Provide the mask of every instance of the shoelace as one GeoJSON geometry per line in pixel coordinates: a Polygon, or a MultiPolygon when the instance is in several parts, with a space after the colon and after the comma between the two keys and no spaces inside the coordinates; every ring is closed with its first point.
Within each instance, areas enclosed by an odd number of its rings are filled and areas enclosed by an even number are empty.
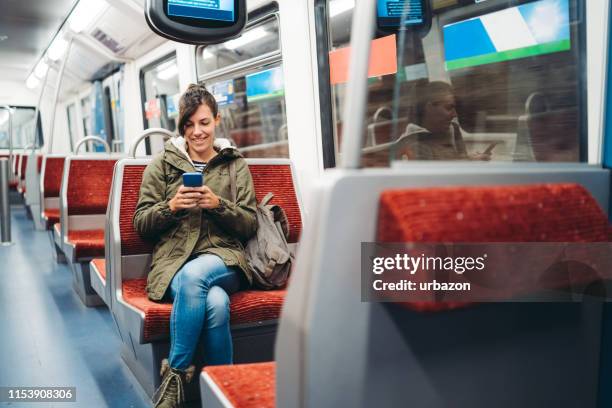
{"type": "Polygon", "coordinates": [[[171,381],[175,380],[177,384],[177,400],[178,406],[183,406],[184,400],[184,390],[182,380],[180,374],[171,369],[166,377],[163,380],[159,387],[154,394],[155,398],[154,406],[157,407],[160,402],[162,397],[166,394],[167,389],[169,386],[171,381]]]}

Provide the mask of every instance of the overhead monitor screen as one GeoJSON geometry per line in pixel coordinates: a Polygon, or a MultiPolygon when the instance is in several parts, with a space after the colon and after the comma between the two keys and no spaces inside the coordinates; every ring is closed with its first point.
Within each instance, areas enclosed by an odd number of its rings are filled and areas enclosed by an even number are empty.
{"type": "Polygon", "coordinates": [[[422,0],[377,0],[377,18],[379,27],[384,28],[398,27],[402,21],[405,26],[414,25],[418,25],[424,23],[424,13],[422,0]]]}
{"type": "Polygon", "coordinates": [[[190,18],[206,20],[227,21],[232,23],[235,19],[234,0],[167,0],[167,12],[169,16],[190,18]]]}
{"type": "Polygon", "coordinates": [[[570,17],[568,0],[540,0],[450,24],[443,26],[445,60],[446,70],[452,70],[540,55],[570,50],[571,46],[569,21],[570,17]]]}

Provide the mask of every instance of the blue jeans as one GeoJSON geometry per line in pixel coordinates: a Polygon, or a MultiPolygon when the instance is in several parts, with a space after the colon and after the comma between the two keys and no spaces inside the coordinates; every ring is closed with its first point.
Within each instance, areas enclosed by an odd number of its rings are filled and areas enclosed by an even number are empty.
{"type": "Polygon", "coordinates": [[[190,364],[201,336],[204,350],[205,365],[231,364],[233,357],[230,324],[229,294],[235,293],[240,287],[240,271],[236,268],[226,266],[221,258],[210,254],[205,254],[187,262],[176,274],[171,282],[169,294],[173,300],[173,306],[170,320],[171,342],[169,361],[170,367],[177,369],[186,369],[190,364]]]}

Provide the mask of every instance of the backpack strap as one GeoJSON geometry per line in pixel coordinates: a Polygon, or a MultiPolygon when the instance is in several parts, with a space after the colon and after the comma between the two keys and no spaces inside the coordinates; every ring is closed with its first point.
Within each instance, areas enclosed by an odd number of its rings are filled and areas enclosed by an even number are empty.
{"type": "Polygon", "coordinates": [[[232,160],[229,165],[230,184],[230,188],[232,197],[232,202],[236,204],[237,195],[237,191],[236,182],[237,178],[236,171],[236,167],[235,160],[232,160]]]}
{"type": "Polygon", "coordinates": [[[260,204],[260,205],[264,206],[268,204],[270,200],[274,197],[274,194],[271,192],[270,192],[266,194],[266,195],[262,200],[260,204]]]}

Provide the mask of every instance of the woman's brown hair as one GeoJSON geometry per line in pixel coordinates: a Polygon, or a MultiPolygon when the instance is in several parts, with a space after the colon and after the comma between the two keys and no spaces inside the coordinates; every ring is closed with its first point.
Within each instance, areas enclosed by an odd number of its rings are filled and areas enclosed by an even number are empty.
{"type": "Polygon", "coordinates": [[[184,131],[186,124],[189,119],[197,110],[202,104],[206,104],[211,110],[213,117],[216,117],[218,113],[218,105],[213,95],[206,89],[204,85],[196,84],[190,84],[181,97],[179,103],[179,115],[178,128],[180,135],[184,135],[184,131]]]}

